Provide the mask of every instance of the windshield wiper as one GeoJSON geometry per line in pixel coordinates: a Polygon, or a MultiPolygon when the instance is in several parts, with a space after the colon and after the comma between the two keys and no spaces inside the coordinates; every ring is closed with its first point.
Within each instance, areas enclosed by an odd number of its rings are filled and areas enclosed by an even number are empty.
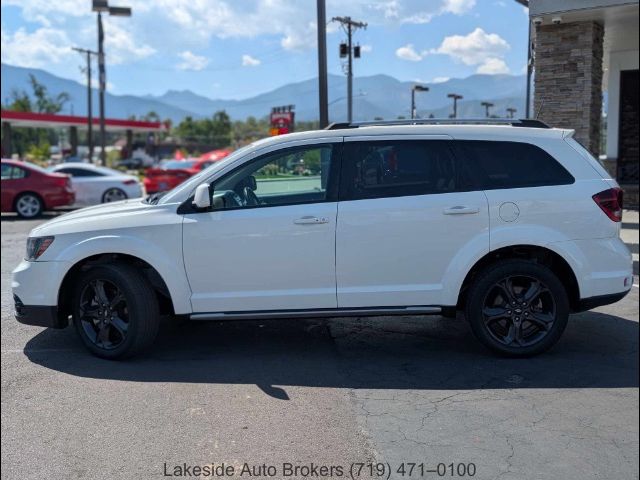
{"type": "Polygon", "coordinates": [[[145,203],[154,205],[158,203],[159,199],[163,197],[167,192],[158,192],[148,196],[144,201],[145,201],[145,203]]]}

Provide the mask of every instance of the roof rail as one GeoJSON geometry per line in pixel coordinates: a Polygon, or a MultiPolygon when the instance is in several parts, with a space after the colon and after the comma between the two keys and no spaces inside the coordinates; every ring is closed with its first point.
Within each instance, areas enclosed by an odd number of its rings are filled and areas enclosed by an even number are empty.
{"type": "Polygon", "coordinates": [[[332,123],[324,128],[328,130],[334,130],[356,128],[367,126],[391,126],[414,125],[507,125],[517,127],[542,128],[546,129],[550,128],[547,124],[539,120],[531,119],[484,118],[474,119],[429,118],[431,119],[386,120],[361,122],[338,122],[332,123]]]}

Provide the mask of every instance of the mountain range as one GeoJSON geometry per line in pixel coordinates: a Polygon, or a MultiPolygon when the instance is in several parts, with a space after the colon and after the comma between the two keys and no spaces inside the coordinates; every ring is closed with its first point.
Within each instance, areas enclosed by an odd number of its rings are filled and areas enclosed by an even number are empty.
{"type": "MultiPolygon", "coordinates": [[[[187,116],[198,118],[212,115],[215,111],[224,110],[235,120],[243,120],[250,116],[260,118],[268,115],[273,106],[295,104],[296,118],[303,121],[318,120],[318,86],[317,77],[304,81],[289,83],[273,90],[249,98],[238,100],[212,99],[187,90],[170,90],[162,95],[120,95],[105,93],[106,117],[127,118],[133,115],[142,116],[153,110],[162,118],[170,118],[175,124],[187,116]]],[[[495,104],[491,113],[504,117],[506,108],[515,107],[520,115],[524,114],[525,76],[476,74],[462,79],[452,79],[438,83],[421,83],[429,87],[429,91],[416,93],[417,112],[419,116],[447,117],[452,111],[451,101],[446,95],[453,92],[464,96],[464,100],[458,102],[458,117],[484,117],[485,109],[480,105],[484,100],[495,104]]],[[[389,119],[410,115],[411,89],[415,82],[401,81],[391,76],[382,74],[354,78],[354,121],[372,120],[378,117],[389,119]]],[[[41,69],[18,67],[1,63],[1,99],[6,103],[14,89],[30,92],[29,75],[33,74],[53,95],[63,92],[69,93],[70,101],[66,106],[64,113],[85,114],[87,106],[87,87],[78,82],[59,77],[41,69]]],[[[330,121],[344,121],[346,116],[346,76],[330,75],[328,79],[330,121]]],[[[97,91],[93,90],[95,112],[97,104],[97,91]]]]}

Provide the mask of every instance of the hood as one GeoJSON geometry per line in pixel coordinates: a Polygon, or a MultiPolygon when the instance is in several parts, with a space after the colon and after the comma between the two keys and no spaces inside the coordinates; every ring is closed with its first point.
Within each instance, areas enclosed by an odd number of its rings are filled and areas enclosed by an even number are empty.
{"type": "Polygon", "coordinates": [[[116,228],[125,224],[130,224],[132,219],[137,218],[139,222],[144,222],[138,215],[144,215],[152,211],[157,210],[158,206],[144,203],[142,199],[130,199],[117,202],[108,203],[89,207],[73,211],[59,216],[33,229],[30,236],[52,235],[66,233],[116,228]]]}

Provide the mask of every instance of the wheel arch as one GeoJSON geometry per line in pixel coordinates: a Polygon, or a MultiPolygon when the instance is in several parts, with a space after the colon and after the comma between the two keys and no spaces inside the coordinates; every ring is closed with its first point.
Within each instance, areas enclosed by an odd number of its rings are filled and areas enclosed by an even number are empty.
{"type": "Polygon", "coordinates": [[[162,275],[148,262],[134,255],[119,253],[100,253],[83,258],[72,265],[67,271],[61,283],[58,293],[58,312],[59,318],[66,319],[71,313],[71,303],[73,287],[78,278],[83,272],[87,271],[93,266],[105,264],[112,264],[120,262],[139,268],[150,283],[153,288],[157,298],[161,314],[175,315],[176,311],[171,293],[162,275]]]}
{"type": "Polygon", "coordinates": [[[570,305],[572,310],[579,310],[580,288],[574,269],[563,255],[548,246],[524,244],[518,244],[503,247],[489,252],[476,261],[466,274],[458,292],[457,309],[463,308],[469,286],[477,274],[489,266],[506,259],[519,259],[529,261],[547,266],[561,281],[564,285],[568,295],[570,305]]]}

